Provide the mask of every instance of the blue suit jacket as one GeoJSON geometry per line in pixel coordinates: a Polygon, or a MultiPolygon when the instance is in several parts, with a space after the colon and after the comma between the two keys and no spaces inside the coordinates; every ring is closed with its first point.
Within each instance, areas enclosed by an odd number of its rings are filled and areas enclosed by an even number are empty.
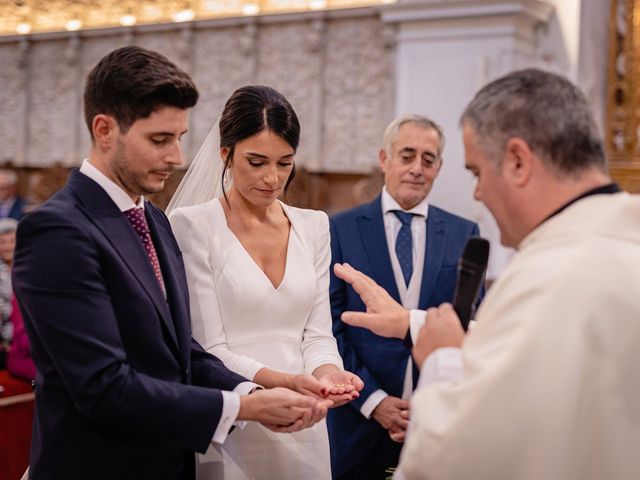
{"type": "MultiPolygon", "coordinates": [[[[367,420],[358,410],[374,391],[381,389],[393,396],[401,397],[410,350],[404,346],[402,340],[383,338],[365,329],[349,326],[340,321],[340,314],[345,311],[364,311],[365,307],[357,292],[331,272],[330,291],[334,333],[346,369],[359,375],[366,384],[358,399],[342,407],[329,410],[328,425],[331,444],[332,468],[334,476],[344,474],[361,462],[371,448],[389,434],[374,420],[367,420]]],[[[331,220],[332,264],[346,262],[372,278],[388,292],[396,301],[400,301],[387,245],[380,195],[373,202],[335,215],[331,220]]],[[[430,205],[427,218],[425,259],[418,308],[424,309],[452,301],[457,273],[457,264],[468,238],[479,233],[478,226],[474,223],[430,205]]],[[[417,378],[417,371],[414,364],[414,383],[417,378]]]]}
{"type": "Polygon", "coordinates": [[[26,200],[20,197],[17,197],[14,202],[9,211],[6,217],[13,218],[16,220],[20,220],[24,216],[26,207],[28,206],[26,200]]]}
{"type": "Polygon", "coordinates": [[[173,479],[193,477],[193,451],[205,452],[219,421],[222,408],[222,395],[219,389],[231,390],[245,379],[227,370],[219,360],[205,352],[191,337],[187,284],[181,255],[164,214],[148,202],[145,211],[163,273],[167,294],[165,299],[141,242],[127,220],[101,187],[76,170],[71,175],[67,185],[43,206],[24,217],[18,227],[14,269],[14,286],[23,314],[37,369],[36,406],[31,454],[31,479],[173,479]]]}

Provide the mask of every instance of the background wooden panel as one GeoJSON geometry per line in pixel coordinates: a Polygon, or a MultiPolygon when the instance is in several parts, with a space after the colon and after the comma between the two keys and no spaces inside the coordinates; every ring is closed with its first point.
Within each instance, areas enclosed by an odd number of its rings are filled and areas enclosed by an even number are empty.
{"type": "Polygon", "coordinates": [[[613,178],[625,190],[636,193],[640,191],[640,71],[637,67],[640,53],[640,0],[612,0],[609,21],[609,44],[607,82],[606,147],[609,160],[610,172],[613,178]]]}

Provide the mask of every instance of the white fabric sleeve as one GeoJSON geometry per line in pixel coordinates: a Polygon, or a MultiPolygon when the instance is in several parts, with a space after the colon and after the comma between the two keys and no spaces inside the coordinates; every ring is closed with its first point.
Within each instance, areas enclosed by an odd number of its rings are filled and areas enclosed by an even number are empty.
{"type": "Polygon", "coordinates": [[[417,389],[421,388],[432,383],[447,381],[453,381],[461,379],[464,373],[462,352],[460,348],[450,347],[446,347],[437,349],[428,356],[423,363],[418,382],[417,389]]]}
{"type": "Polygon", "coordinates": [[[361,414],[366,418],[369,419],[375,409],[388,395],[384,390],[378,389],[371,394],[363,404],[360,409],[361,414]]]}
{"type": "Polygon", "coordinates": [[[212,209],[203,209],[204,205],[198,207],[174,210],[170,216],[171,225],[175,236],[183,255],[189,292],[192,329],[192,334],[205,350],[222,360],[227,368],[251,380],[264,365],[250,357],[234,354],[228,347],[223,321],[221,317],[216,285],[217,273],[214,269],[211,257],[212,247],[210,241],[216,232],[210,232],[207,225],[211,222],[211,218],[201,218],[200,211],[212,216],[212,209]]]}
{"type": "Polygon", "coordinates": [[[410,312],[409,326],[412,343],[415,345],[417,341],[419,332],[422,327],[426,322],[427,312],[423,310],[412,309],[410,312]]]}
{"type": "MultiPolygon", "coordinates": [[[[612,300],[621,297],[620,283],[611,289],[616,294],[601,297],[603,281],[615,282],[614,277],[606,277],[607,271],[619,273],[617,266],[608,264],[611,259],[600,259],[587,249],[577,251],[573,236],[539,237],[529,234],[540,243],[521,248],[491,288],[478,311],[476,327],[465,338],[463,346],[464,376],[459,380],[432,383],[415,391],[411,403],[411,423],[404,445],[399,469],[408,478],[437,478],[441,480],[511,478],[604,478],[597,466],[593,475],[585,475],[584,461],[577,470],[574,458],[592,459],[602,469],[602,449],[593,449],[602,435],[593,435],[593,418],[606,419],[598,424],[601,433],[618,421],[619,442],[610,449],[615,459],[628,445],[629,420],[616,416],[620,405],[611,394],[611,378],[620,379],[619,387],[625,391],[624,376],[609,361],[624,344],[637,349],[635,337],[629,337],[630,329],[622,337],[619,330],[601,319],[618,319],[626,315],[616,308],[618,303],[629,311],[627,303],[612,300]],[[594,342],[612,347],[594,355],[594,342]],[[593,438],[594,444],[585,444],[575,439],[593,438]],[[591,271],[604,275],[606,279],[584,274],[591,271]],[[598,383],[599,374],[604,374],[605,382],[598,383]],[[523,448],[523,432],[526,432],[526,448],[523,448]],[[607,370],[597,370],[604,363],[607,370]],[[585,402],[585,392],[592,396],[585,402]]],[[[594,213],[586,209],[584,219],[594,213]]],[[[639,325],[635,314],[632,325],[639,325]]]]}
{"type": "Polygon", "coordinates": [[[222,390],[223,406],[220,419],[211,441],[213,443],[222,444],[226,439],[230,430],[237,418],[240,407],[240,395],[237,393],[222,390]]]}
{"type": "Polygon", "coordinates": [[[343,364],[342,359],[338,352],[337,343],[332,333],[332,319],[330,310],[329,291],[329,269],[331,261],[329,224],[327,215],[323,212],[314,212],[315,214],[312,218],[318,225],[317,232],[313,242],[316,247],[314,263],[315,268],[316,286],[315,304],[312,308],[305,326],[301,348],[305,367],[305,373],[311,374],[318,367],[325,364],[332,364],[343,370],[343,364]]]}

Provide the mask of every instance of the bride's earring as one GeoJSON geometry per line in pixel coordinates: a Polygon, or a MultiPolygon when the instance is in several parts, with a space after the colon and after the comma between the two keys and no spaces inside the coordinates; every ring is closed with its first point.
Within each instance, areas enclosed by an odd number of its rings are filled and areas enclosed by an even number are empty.
{"type": "Polygon", "coordinates": [[[232,177],[230,169],[226,169],[225,174],[223,180],[224,190],[227,191],[230,187],[232,183],[232,177]]]}

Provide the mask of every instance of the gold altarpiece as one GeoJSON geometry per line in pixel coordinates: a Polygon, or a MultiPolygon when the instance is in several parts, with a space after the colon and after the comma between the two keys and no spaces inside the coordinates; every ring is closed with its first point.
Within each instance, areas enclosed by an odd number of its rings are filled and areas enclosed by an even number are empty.
{"type": "Polygon", "coordinates": [[[640,59],[640,0],[611,0],[611,9],[609,33],[609,44],[606,131],[606,148],[609,160],[611,175],[625,191],[640,193],[640,68],[638,68],[640,59]]]}

